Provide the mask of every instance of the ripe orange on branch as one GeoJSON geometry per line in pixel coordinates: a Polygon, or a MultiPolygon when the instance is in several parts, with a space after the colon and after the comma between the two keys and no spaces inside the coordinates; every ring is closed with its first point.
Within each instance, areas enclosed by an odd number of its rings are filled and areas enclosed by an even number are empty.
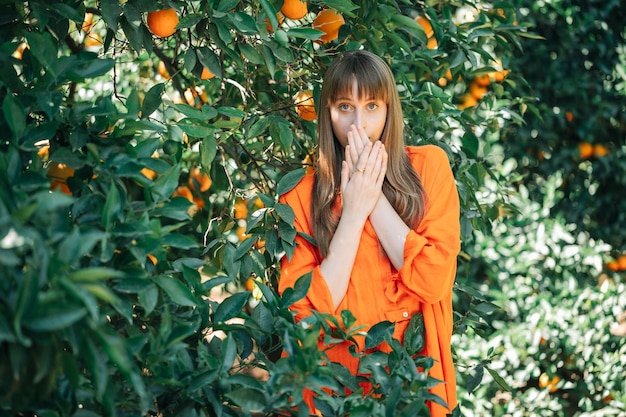
{"type": "Polygon", "coordinates": [[[285,0],[281,9],[282,14],[286,17],[293,20],[298,20],[303,18],[307,14],[308,10],[307,2],[299,0],[285,0]]]}
{"type": "Polygon", "coordinates": [[[201,191],[199,192],[204,192],[208,191],[212,184],[212,180],[206,173],[202,173],[200,168],[196,167],[190,172],[188,180],[189,186],[192,190],[201,191]]]}
{"type": "Polygon", "coordinates": [[[345,24],[345,20],[341,14],[331,9],[324,9],[318,13],[312,25],[313,28],[325,32],[319,39],[320,42],[327,43],[332,41],[338,38],[339,30],[341,26],[345,24]]]}
{"type": "Polygon", "coordinates": [[[149,12],[147,16],[147,23],[148,27],[153,34],[160,37],[167,37],[173,35],[176,31],[176,27],[179,22],[179,18],[175,9],[171,8],[167,9],[149,12]]]}
{"type": "Polygon", "coordinates": [[[294,98],[297,114],[303,119],[309,121],[316,120],[317,116],[314,104],[314,100],[312,96],[312,92],[308,90],[300,91],[294,98]]]}
{"type": "Polygon", "coordinates": [[[203,80],[207,80],[213,78],[214,78],[215,75],[205,67],[203,67],[201,78],[203,80]]]}

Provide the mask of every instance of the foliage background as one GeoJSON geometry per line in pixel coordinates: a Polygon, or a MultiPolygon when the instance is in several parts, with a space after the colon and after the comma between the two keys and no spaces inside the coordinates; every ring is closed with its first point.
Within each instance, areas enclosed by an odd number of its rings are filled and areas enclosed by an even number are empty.
{"type": "MultiPolygon", "coordinates": [[[[436,143],[449,153],[462,201],[463,250],[455,294],[457,358],[464,415],[617,415],[624,410],[623,339],[607,329],[624,307],[622,272],[605,266],[625,250],[619,227],[624,144],[624,12],[617,2],[464,2],[347,1],[309,2],[309,14],[300,20],[274,19],[282,1],[83,2],[77,1],[0,3],[0,98],[2,102],[0,174],[0,286],[0,395],[3,413],[50,415],[244,415],[251,410],[297,414],[303,386],[323,395],[325,415],[413,415],[423,406],[429,381],[414,374],[415,364],[400,345],[389,356],[371,358],[392,365],[390,373],[373,372],[372,380],[382,388],[379,399],[325,394],[320,387],[354,387],[356,382],[338,366],[322,367],[315,341],[322,330],[330,343],[353,337],[358,328],[331,333],[324,317],[313,318],[308,331],[294,324],[286,308],[306,290],[306,282],[281,299],[275,295],[278,257],[294,249],[290,209],[275,202],[313,164],[315,123],[299,118],[293,96],[307,89],[316,97],[325,68],[339,52],[363,46],[384,56],[398,76],[410,144],[436,143]],[[337,41],[319,46],[312,21],[324,6],[340,11],[346,20],[337,41]],[[181,17],[175,36],[154,37],[146,26],[145,13],[173,5],[181,17]],[[604,144],[608,154],[580,155],[579,143],[604,144]],[[246,361],[268,370],[272,378],[260,382],[246,361]],[[420,15],[430,18],[432,34],[413,20],[420,15]],[[86,12],[94,15],[94,26],[83,30],[86,12]],[[211,178],[205,190],[196,168],[211,178]],[[216,77],[200,79],[204,66],[216,77]],[[29,45],[19,56],[14,53],[24,42],[29,45]],[[74,170],[57,171],[59,162],[74,170]],[[268,31],[266,17],[277,31],[268,31]],[[158,70],[162,61],[169,75],[158,70]],[[205,337],[220,329],[219,337],[205,337]]],[[[367,338],[372,347],[389,337],[384,322],[367,338]]]]}

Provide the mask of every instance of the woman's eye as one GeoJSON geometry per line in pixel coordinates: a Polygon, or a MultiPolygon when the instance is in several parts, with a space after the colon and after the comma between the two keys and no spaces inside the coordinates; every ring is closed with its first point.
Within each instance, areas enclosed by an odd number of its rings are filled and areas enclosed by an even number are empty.
{"type": "Polygon", "coordinates": [[[374,110],[379,107],[378,106],[376,103],[370,103],[367,105],[367,109],[370,110],[374,110]]]}
{"type": "Polygon", "coordinates": [[[338,108],[342,111],[349,111],[351,108],[352,107],[348,104],[344,104],[346,103],[342,104],[339,104],[338,108]]]}

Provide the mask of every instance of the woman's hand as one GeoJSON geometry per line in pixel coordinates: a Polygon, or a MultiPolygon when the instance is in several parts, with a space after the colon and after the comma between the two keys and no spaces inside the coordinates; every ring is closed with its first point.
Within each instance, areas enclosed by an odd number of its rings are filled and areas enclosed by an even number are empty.
{"type": "Polygon", "coordinates": [[[356,216],[365,221],[374,208],[382,192],[382,184],[385,177],[387,162],[387,154],[381,141],[371,142],[367,137],[363,129],[352,126],[348,136],[349,143],[345,149],[346,160],[342,162],[341,184],[343,203],[343,215],[356,216]]]}

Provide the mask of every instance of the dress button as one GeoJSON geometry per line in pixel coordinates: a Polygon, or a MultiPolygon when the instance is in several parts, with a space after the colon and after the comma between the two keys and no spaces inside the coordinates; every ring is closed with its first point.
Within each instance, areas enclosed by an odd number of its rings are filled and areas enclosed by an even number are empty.
{"type": "Polygon", "coordinates": [[[405,319],[406,318],[409,316],[409,313],[405,311],[405,312],[402,313],[402,315],[405,319]]]}

